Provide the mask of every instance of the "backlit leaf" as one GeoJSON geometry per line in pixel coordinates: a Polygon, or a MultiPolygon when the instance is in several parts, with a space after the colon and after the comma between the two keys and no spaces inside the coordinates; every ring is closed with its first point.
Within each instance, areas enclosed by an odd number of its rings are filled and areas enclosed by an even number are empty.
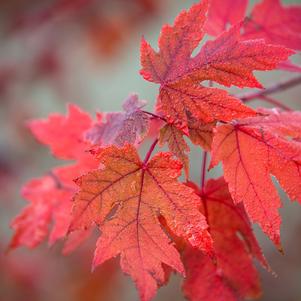
{"type": "Polygon", "coordinates": [[[137,95],[131,94],[125,101],[123,105],[124,112],[116,112],[104,114],[106,121],[101,120],[96,124],[87,132],[86,137],[91,143],[103,146],[108,146],[113,144],[118,146],[122,146],[126,143],[139,144],[147,134],[149,129],[149,117],[141,109],[146,103],[146,102],[139,100],[137,95]]]}
{"type": "Polygon", "coordinates": [[[112,146],[99,151],[98,158],[105,168],[90,172],[76,180],[81,189],[74,199],[73,218],[71,229],[82,229],[98,223],[101,230],[101,235],[97,243],[93,265],[95,267],[107,260],[120,254],[121,258],[121,266],[124,272],[129,273],[136,283],[142,300],[149,300],[154,296],[158,285],[163,284],[165,280],[165,274],[162,268],[162,262],[183,274],[184,270],[178,253],[161,227],[158,219],[159,215],[163,216],[171,230],[178,236],[185,238],[192,245],[208,253],[212,251],[211,239],[207,231],[207,225],[204,217],[197,209],[200,199],[191,189],[177,181],[181,172],[182,164],[178,161],[172,159],[170,153],[159,153],[148,162],[141,162],[135,148],[129,144],[122,148],[112,146]]]}
{"type": "Polygon", "coordinates": [[[212,150],[212,166],[216,165],[219,160],[223,162],[225,180],[228,182],[230,192],[235,203],[243,202],[249,217],[260,225],[263,230],[280,249],[280,228],[281,220],[278,211],[281,205],[280,199],[276,189],[272,182],[271,175],[275,176],[283,188],[291,199],[301,201],[301,144],[291,139],[300,137],[301,125],[301,114],[298,112],[286,112],[270,111],[270,115],[240,120],[226,125],[222,125],[217,128],[213,141],[212,150]]]}
{"type": "Polygon", "coordinates": [[[257,298],[261,293],[259,276],[253,261],[255,258],[264,266],[268,268],[267,264],[254,235],[247,216],[242,205],[235,206],[232,200],[226,183],[222,178],[215,180],[209,180],[205,188],[202,192],[192,183],[187,184],[191,187],[193,187],[202,198],[201,212],[207,216],[207,220],[214,243],[216,258],[216,263],[197,250],[190,247],[187,247],[184,253],[184,261],[187,272],[187,276],[183,287],[185,295],[192,301],[221,301],[225,300],[230,301],[257,298]]]}
{"type": "Polygon", "coordinates": [[[264,38],[267,43],[279,44],[294,49],[301,49],[301,7],[296,5],[283,6],[279,0],[263,0],[255,6],[249,19],[245,22],[244,29],[244,39],[264,38]]]}
{"type": "Polygon", "coordinates": [[[203,1],[192,6],[189,11],[183,11],[176,19],[174,26],[164,25],[159,40],[159,52],[155,52],[143,38],[141,45],[141,63],[142,67],[141,74],[146,80],[160,84],[160,90],[157,103],[158,111],[163,112],[169,123],[174,123],[179,129],[188,135],[188,115],[204,122],[211,122],[215,120],[228,121],[237,118],[242,118],[255,115],[254,111],[242,104],[239,100],[220,89],[201,86],[200,82],[211,80],[226,86],[234,85],[240,87],[261,87],[252,72],[256,70],[270,70],[275,68],[279,62],[287,59],[293,52],[281,46],[269,45],[262,40],[254,40],[242,41],[240,31],[241,24],[236,25],[213,41],[207,41],[196,56],[192,57],[192,53],[202,39],[204,34],[203,28],[208,8],[208,1],[203,1]]]}

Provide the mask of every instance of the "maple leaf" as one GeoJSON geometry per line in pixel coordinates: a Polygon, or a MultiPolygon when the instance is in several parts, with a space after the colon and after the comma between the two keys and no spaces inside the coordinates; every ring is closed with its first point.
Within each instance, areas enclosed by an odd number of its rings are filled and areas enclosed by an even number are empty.
{"type": "Polygon", "coordinates": [[[246,9],[248,4],[248,0],[225,0],[221,1],[217,0],[211,0],[208,12],[208,18],[205,26],[205,30],[211,35],[216,36],[220,34],[227,29],[227,25],[229,24],[233,25],[243,20],[245,15],[246,9]]]}
{"type": "Polygon", "coordinates": [[[166,124],[165,126],[161,128],[159,138],[159,144],[161,147],[166,143],[168,144],[169,150],[182,162],[185,172],[187,178],[189,175],[189,159],[188,154],[190,150],[190,149],[183,136],[183,132],[179,130],[174,126],[171,124],[166,124]]]}
{"type": "Polygon", "coordinates": [[[189,138],[193,144],[197,145],[203,148],[204,150],[209,151],[211,150],[211,146],[213,137],[213,129],[216,123],[214,122],[210,123],[206,123],[206,124],[199,121],[193,120],[195,119],[190,119],[188,123],[189,134],[189,138]]]}
{"type": "MultiPolygon", "coordinates": [[[[183,164],[186,175],[187,178],[189,174],[189,161],[188,154],[190,149],[183,137],[183,132],[176,127],[172,124],[167,124],[161,128],[159,136],[159,145],[162,146],[167,143],[170,150],[183,164]]],[[[195,144],[200,146],[209,151],[211,144],[213,135],[213,131],[214,123],[205,124],[192,118],[191,117],[188,121],[189,139],[195,144]]]]}
{"type": "MultiPolygon", "coordinates": [[[[51,246],[58,240],[66,237],[71,221],[72,198],[76,192],[78,188],[73,181],[74,178],[78,177],[92,168],[91,165],[76,164],[55,169],[47,175],[30,181],[22,188],[22,197],[30,202],[17,217],[13,221],[11,225],[15,232],[11,240],[9,248],[14,249],[21,246],[25,246],[29,248],[34,248],[40,244],[48,237],[48,244],[51,246]]],[[[89,230],[80,230],[73,233],[67,238],[63,249],[63,253],[70,253],[86,239],[90,236],[91,231],[89,230]]]]}
{"type": "MultiPolygon", "coordinates": [[[[10,249],[16,248],[22,245],[30,248],[34,248],[39,244],[47,237],[49,230],[48,230],[52,220],[53,209],[61,203],[65,203],[65,200],[69,200],[71,209],[71,200],[73,193],[73,191],[59,189],[56,184],[53,177],[49,176],[45,176],[41,178],[32,180],[23,187],[22,196],[31,203],[22,211],[20,215],[15,218],[11,225],[15,232],[10,244],[10,249]]],[[[51,233],[53,242],[58,235],[57,229],[51,233]]]]}
{"type": "Polygon", "coordinates": [[[139,144],[147,134],[149,129],[149,118],[141,109],[147,102],[139,100],[137,94],[131,94],[124,102],[123,106],[124,112],[120,112],[108,113],[105,115],[106,119],[106,123],[101,120],[91,129],[87,132],[86,137],[91,143],[96,144],[103,146],[107,146],[114,144],[118,146],[122,146],[126,143],[139,144]]]}
{"type": "Polygon", "coordinates": [[[212,158],[211,167],[222,161],[224,169],[224,176],[229,185],[229,189],[235,203],[243,202],[249,217],[255,222],[259,223],[264,232],[268,235],[278,248],[281,248],[280,241],[280,227],[281,221],[278,210],[281,205],[280,199],[276,189],[273,184],[271,179],[271,175],[275,176],[278,180],[281,186],[292,200],[297,200],[301,201],[301,144],[293,139],[300,137],[301,125],[301,112],[281,112],[277,110],[265,110],[263,112],[271,114],[236,121],[231,124],[218,126],[213,139],[212,150],[212,158]]]}
{"type": "Polygon", "coordinates": [[[192,301],[220,301],[225,300],[230,301],[234,301],[259,297],[261,291],[259,277],[258,273],[252,259],[257,259],[264,267],[269,268],[254,235],[248,218],[242,205],[235,206],[228,190],[227,184],[222,177],[215,180],[209,180],[202,192],[194,183],[188,183],[202,198],[201,212],[206,215],[210,233],[214,242],[214,246],[216,257],[215,263],[210,259],[197,250],[190,247],[187,247],[184,253],[184,261],[187,273],[183,288],[185,295],[192,301]]]}
{"type": "Polygon", "coordinates": [[[157,104],[158,110],[164,113],[168,123],[174,123],[188,135],[188,115],[204,122],[211,122],[215,120],[228,121],[237,118],[242,118],[255,115],[254,111],[242,104],[239,100],[220,89],[202,87],[199,83],[205,80],[211,80],[226,86],[234,85],[240,87],[262,87],[251,72],[255,70],[270,70],[275,68],[280,61],[286,60],[293,51],[280,46],[266,44],[263,40],[257,40],[241,41],[240,24],[236,25],[213,41],[208,41],[196,56],[191,57],[192,53],[203,37],[203,29],[208,7],[208,0],[192,6],[188,12],[184,11],[178,16],[173,27],[168,25],[163,26],[159,42],[159,52],[154,51],[148,43],[143,39],[141,45],[141,62],[142,68],[140,72],[145,79],[160,84],[160,91],[157,104]]]}
{"type": "Polygon", "coordinates": [[[279,0],[264,0],[256,5],[253,10],[250,17],[247,20],[244,25],[244,39],[263,38],[270,43],[283,45],[293,49],[301,50],[301,6],[294,5],[283,7],[279,0]]]}
{"type": "Polygon", "coordinates": [[[84,112],[76,105],[70,104],[68,107],[68,115],[66,116],[59,114],[52,114],[46,119],[34,120],[28,123],[29,128],[38,141],[50,147],[53,154],[60,159],[78,159],[79,156],[82,157],[87,147],[84,141],[83,133],[92,127],[92,120],[88,113],[84,112]]]}
{"type": "Polygon", "coordinates": [[[276,108],[271,109],[263,108],[258,108],[257,110],[262,116],[251,118],[253,119],[247,119],[247,124],[252,125],[259,128],[264,128],[273,131],[273,133],[286,137],[297,138],[301,138],[301,134],[300,130],[301,126],[301,112],[297,111],[284,111],[280,109],[276,108]]]}
{"type": "Polygon", "coordinates": [[[207,231],[207,224],[203,215],[197,210],[200,200],[193,190],[177,181],[181,173],[182,164],[178,161],[171,158],[172,153],[160,153],[156,155],[148,162],[149,154],[143,162],[141,162],[136,150],[132,145],[127,144],[122,148],[111,146],[100,150],[97,156],[104,167],[81,177],[75,182],[81,187],[74,199],[73,218],[70,230],[83,229],[96,223],[100,225],[101,235],[97,243],[93,265],[94,267],[115,256],[121,254],[121,266],[124,272],[131,275],[138,287],[142,300],[150,300],[155,294],[157,286],[164,282],[165,277],[162,262],[183,274],[184,270],[178,253],[161,227],[157,216],[162,214],[170,228],[175,234],[188,240],[194,246],[208,253],[211,253],[211,238],[207,231]]]}
{"type": "MultiPolygon", "coordinates": [[[[73,179],[78,177],[94,168],[98,168],[98,163],[92,155],[87,152],[88,145],[83,138],[85,131],[93,124],[90,116],[75,105],[69,105],[68,110],[68,114],[66,117],[60,114],[51,114],[48,119],[30,121],[29,126],[35,136],[43,143],[50,146],[53,154],[61,158],[70,159],[77,159],[74,164],[53,169],[49,174],[37,179],[31,181],[25,185],[22,191],[23,198],[30,202],[28,206],[18,215],[12,223],[12,227],[15,232],[10,244],[11,249],[21,246],[25,246],[33,248],[40,244],[49,235],[49,245],[53,244],[60,239],[65,238],[69,228],[71,219],[72,198],[78,188],[73,179]],[[51,223],[53,223],[53,227],[49,230],[51,223]]],[[[68,253],[77,247],[88,235],[88,231],[78,231],[67,239],[63,252],[68,253]]]]}

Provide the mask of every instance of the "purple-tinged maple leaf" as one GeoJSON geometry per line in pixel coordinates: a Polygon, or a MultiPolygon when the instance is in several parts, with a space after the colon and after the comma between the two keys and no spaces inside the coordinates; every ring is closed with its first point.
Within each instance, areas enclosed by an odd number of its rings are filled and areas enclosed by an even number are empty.
{"type": "Polygon", "coordinates": [[[141,142],[148,132],[149,128],[149,118],[141,109],[146,103],[145,101],[139,100],[137,94],[132,94],[123,102],[123,112],[114,112],[105,114],[105,121],[101,120],[92,127],[92,129],[87,132],[86,137],[90,142],[103,146],[107,146],[111,145],[122,146],[126,143],[129,143],[137,145],[141,142]]]}

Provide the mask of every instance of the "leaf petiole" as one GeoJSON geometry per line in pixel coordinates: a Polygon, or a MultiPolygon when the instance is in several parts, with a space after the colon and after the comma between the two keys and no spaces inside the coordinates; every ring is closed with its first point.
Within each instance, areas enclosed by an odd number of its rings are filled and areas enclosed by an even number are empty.
{"type": "Polygon", "coordinates": [[[150,148],[147,153],[143,162],[143,166],[145,166],[149,160],[151,156],[151,155],[155,148],[158,142],[158,138],[156,138],[150,147],[150,148]]]}

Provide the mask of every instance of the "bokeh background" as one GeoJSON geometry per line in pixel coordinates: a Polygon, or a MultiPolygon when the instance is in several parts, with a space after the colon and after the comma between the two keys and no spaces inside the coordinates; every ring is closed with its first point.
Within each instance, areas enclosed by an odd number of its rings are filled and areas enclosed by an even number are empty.
{"type": "MultiPolygon", "coordinates": [[[[39,144],[33,139],[25,125],[28,119],[45,117],[52,112],[66,113],[66,103],[75,103],[93,115],[98,111],[119,111],[123,100],[131,92],[139,93],[140,98],[148,100],[148,110],[152,110],[158,90],[156,86],[143,80],[139,73],[139,47],[142,34],[156,47],[161,26],[165,23],[171,23],[180,10],[187,8],[196,1],[170,0],[57,0],[50,1],[38,0],[1,0],[0,5],[0,251],[0,301],[82,301],[113,301],[117,300],[128,301],[139,300],[133,282],[121,273],[115,260],[111,261],[99,268],[91,275],[90,268],[95,241],[89,241],[73,254],[66,257],[60,254],[61,245],[49,248],[46,243],[34,250],[21,249],[4,254],[12,233],[9,227],[10,222],[26,203],[20,198],[20,188],[28,179],[42,175],[59,162],[52,157],[47,149],[39,144]]],[[[264,294],[261,300],[268,301],[301,301],[301,206],[288,201],[282,192],[284,207],[280,210],[283,217],[282,236],[285,255],[280,255],[266,237],[254,226],[258,238],[275,275],[270,274],[259,267],[261,273],[264,294]]],[[[184,300],[181,290],[181,278],[174,275],[168,285],[160,289],[155,300],[177,301],[184,300]]],[[[300,87],[296,87],[275,95],[276,98],[295,109],[301,110],[300,87]]],[[[266,85],[296,75],[277,71],[266,74],[258,73],[259,78],[266,85]]],[[[191,155],[192,165],[191,173],[194,180],[199,181],[199,172],[201,164],[201,150],[194,150],[191,155]]],[[[283,1],[287,3],[297,3],[301,5],[301,1],[283,1]]],[[[218,176],[219,169],[213,171],[212,176],[218,176]]],[[[297,54],[293,61],[301,63],[297,54]]],[[[250,1],[250,6],[257,1],[250,1]]]]}

